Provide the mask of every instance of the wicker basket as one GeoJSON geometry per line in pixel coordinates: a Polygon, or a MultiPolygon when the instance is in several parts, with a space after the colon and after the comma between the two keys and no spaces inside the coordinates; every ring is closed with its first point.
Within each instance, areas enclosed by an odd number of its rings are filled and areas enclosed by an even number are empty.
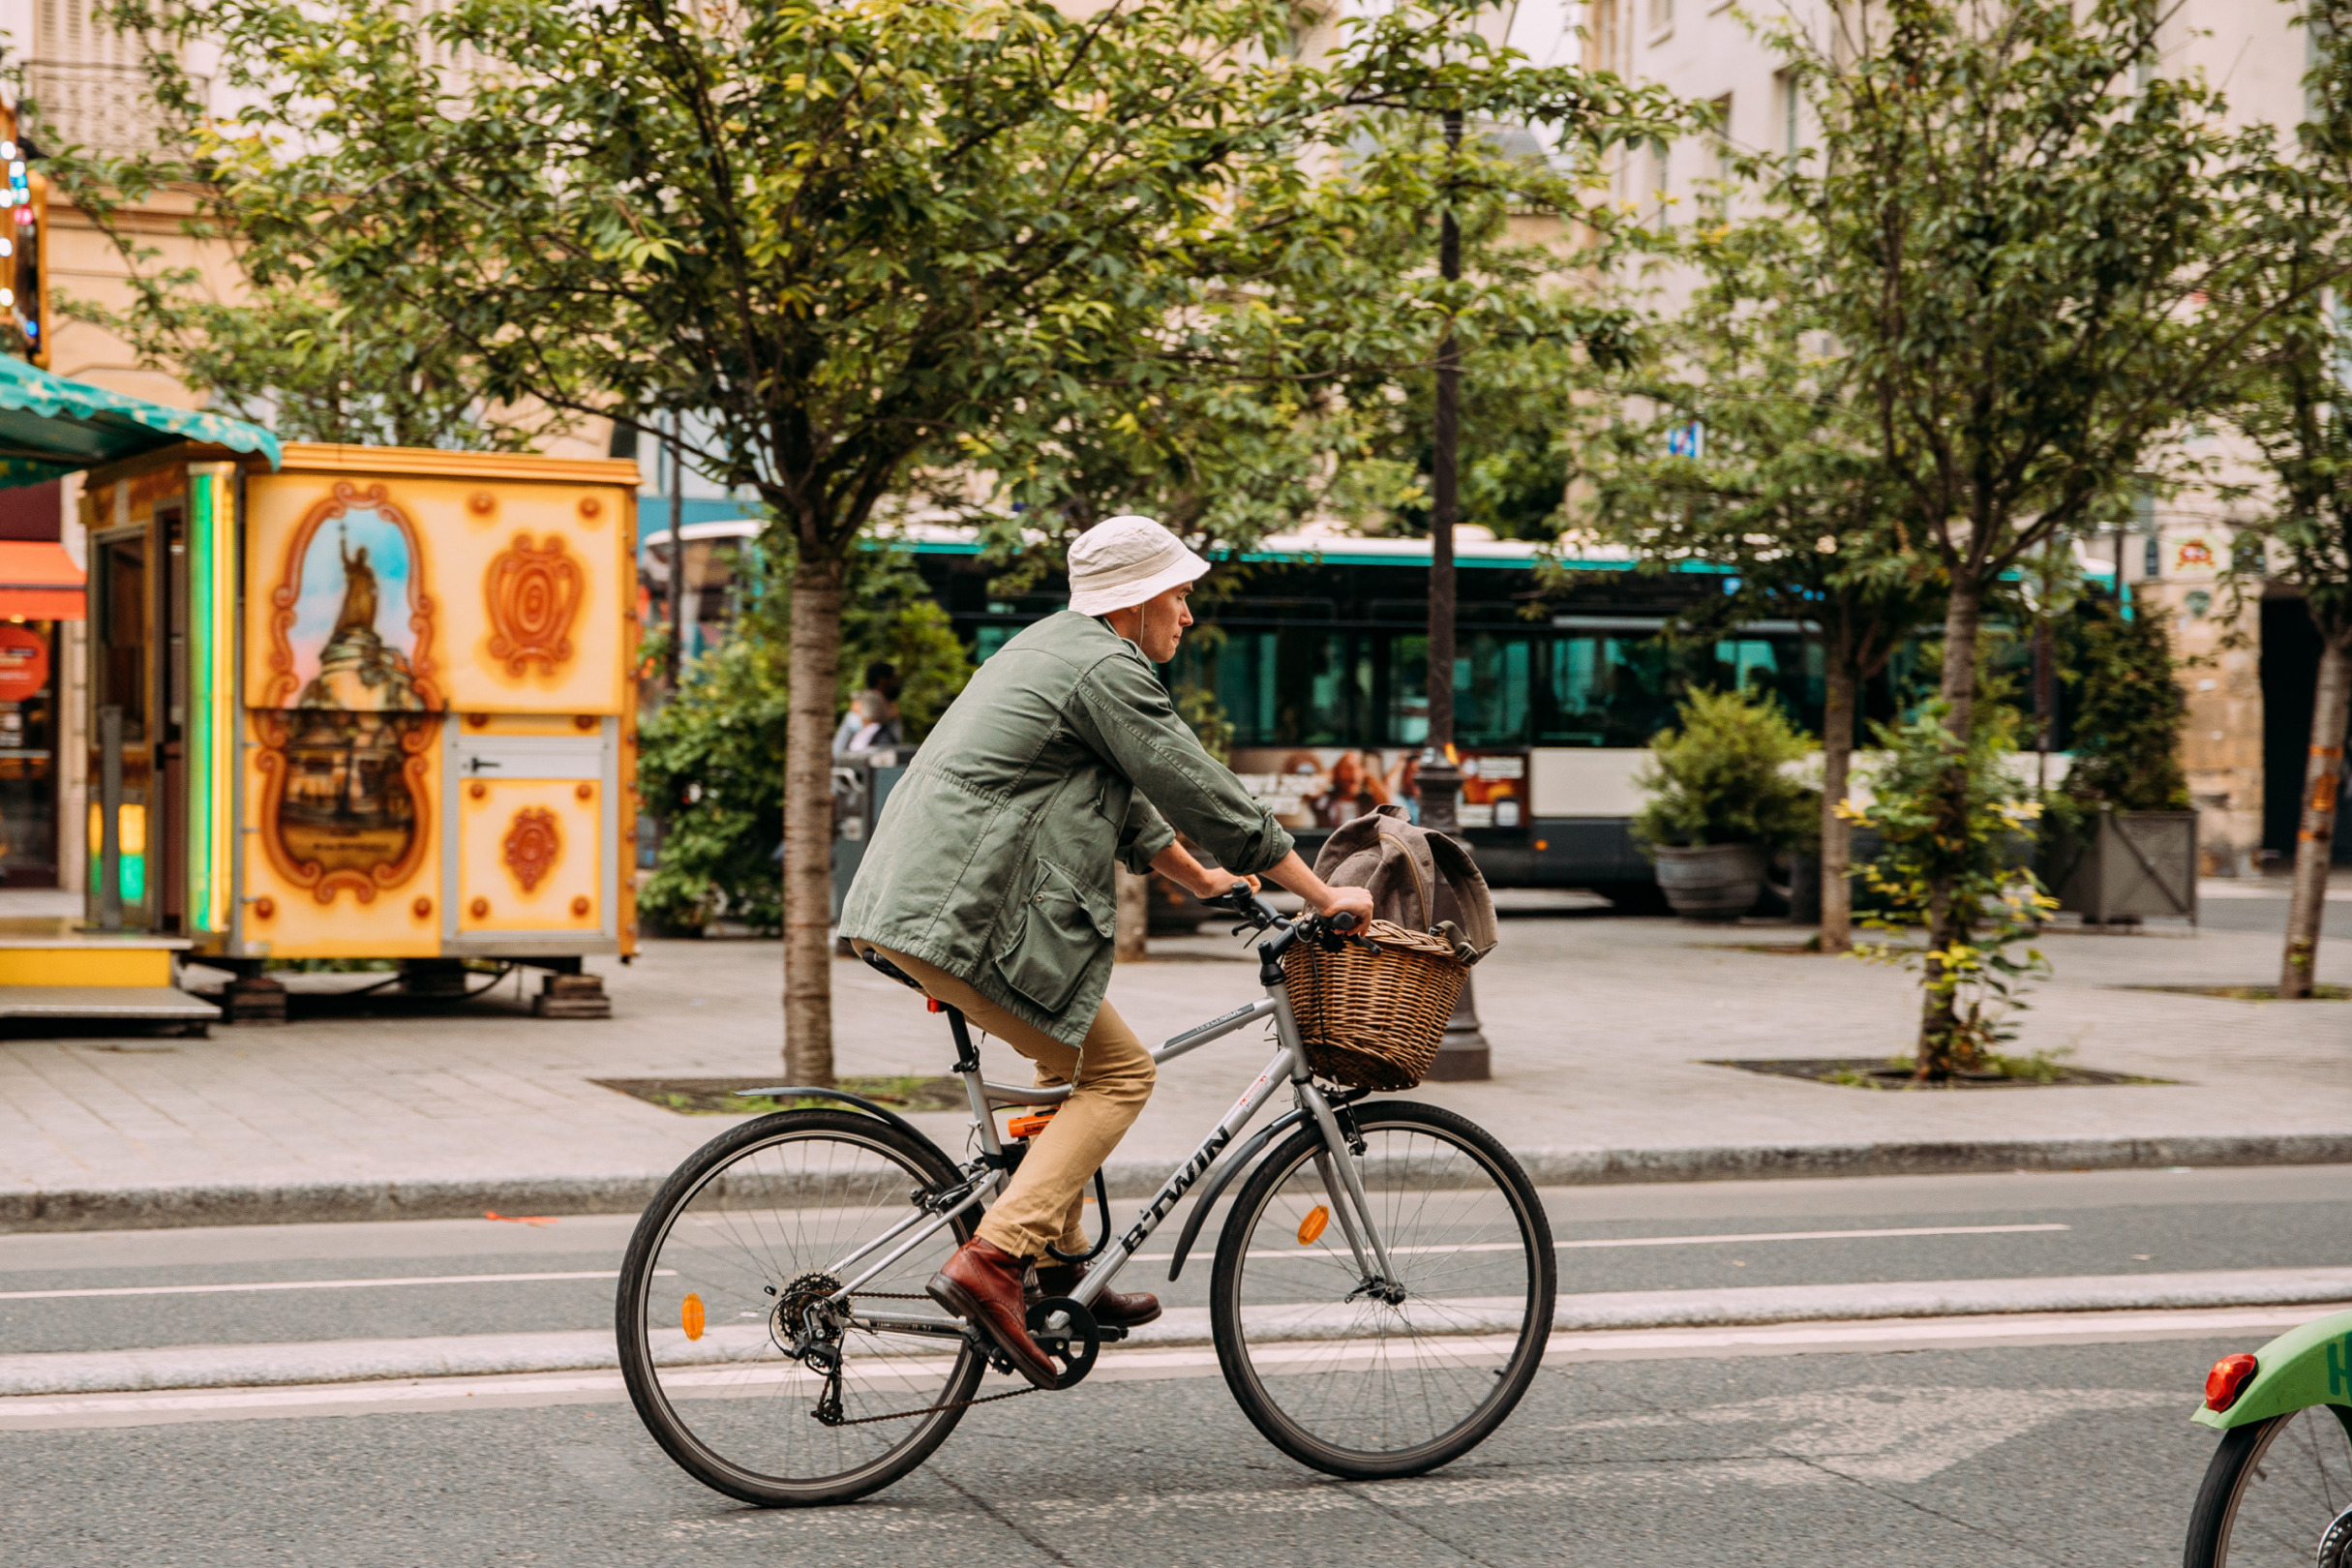
{"type": "Polygon", "coordinates": [[[1377,952],[1351,943],[1335,952],[1305,942],[1284,956],[1284,978],[1310,1066],[1320,1076],[1344,1086],[1392,1091],[1413,1088],[1429,1070],[1468,973],[1444,940],[1375,920],[1366,931],[1377,952]]]}

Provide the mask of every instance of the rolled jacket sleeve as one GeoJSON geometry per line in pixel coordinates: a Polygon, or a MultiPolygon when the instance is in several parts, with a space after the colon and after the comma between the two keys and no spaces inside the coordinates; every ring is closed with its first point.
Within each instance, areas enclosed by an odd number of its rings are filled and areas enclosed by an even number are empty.
{"type": "Polygon", "coordinates": [[[1291,836],[1244,787],[1232,771],[1210,756],[1176,711],[1166,690],[1140,652],[1123,644],[1119,652],[1096,663],[1076,685],[1070,718],[1134,787],[1137,796],[1122,830],[1122,850],[1146,861],[1175,838],[1170,824],[1209,851],[1223,868],[1239,875],[1257,874],[1280,862],[1293,848],[1291,836]]]}
{"type": "Polygon", "coordinates": [[[1142,875],[1150,870],[1153,859],[1176,840],[1176,831],[1139,790],[1131,798],[1126,820],[1122,828],[1119,852],[1122,862],[1133,874],[1142,875]]]}

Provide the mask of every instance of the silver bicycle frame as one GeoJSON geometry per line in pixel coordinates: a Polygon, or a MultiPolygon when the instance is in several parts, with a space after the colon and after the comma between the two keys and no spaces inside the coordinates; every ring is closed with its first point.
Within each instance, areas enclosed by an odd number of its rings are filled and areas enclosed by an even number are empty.
{"type": "MultiPolygon", "coordinates": [[[[1325,1141],[1314,1161],[1358,1268],[1366,1278],[1394,1279],[1384,1241],[1373,1222],[1351,1150],[1329,1102],[1312,1081],[1286,989],[1279,980],[1267,986],[1267,996],[1170,1038],[1151,1054],[1160,1065],[1270,1016],[1276,1023],[1279,1048],[1272,1059],[1197,1147],[1137,1213],[1134,1221],[1088,1269],[1072,1299],[1090,1307],[1189,1191],[1285,1083],[1325,1141]]],[[[895,1241],[900,1245],[842,1286],[829,1303],[853,1302],[857,1289],[932,1237],[971,1207],[993,1199],[1008,1179],[993,1112],[997,1106],[1055,1104],[1070,1098],[1070,1086],[1040,1088],[989,1083],[978,1070],[961,1073],[986,1159],[985,1171],[952,1206],[912,1214],[826,1269],[835,1278],[895,1241]]],[[[889,1312],[852,1310],[847,1321],[865,1328],[956,1336],[965,1333],[959,1320],[889,1312]]]]}

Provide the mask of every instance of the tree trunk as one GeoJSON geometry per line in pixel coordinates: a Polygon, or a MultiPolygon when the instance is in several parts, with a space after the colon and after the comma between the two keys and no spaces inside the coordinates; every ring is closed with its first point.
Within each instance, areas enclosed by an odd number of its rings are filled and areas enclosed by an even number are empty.
{"type": "Polygon", "coordinates": [[[2352,720],[2352,637],[2338,637],[2324,644],[2320,661],[2305,783],[2279,994],[2282,999],[2307,999],[2311,996],[2341,786],[2348,718],[2352,720]]]}
{"type": "Polygon", "coordinates": [[[1115,870],[1116,888],[1116,919],[1115,962],[1143,962],[1148,956],[1148,927],[1152,879],[1147,875],[1139,876],[1119,865],[1115,870]]]}
{"type": "Polygon", "coordinates": [[[784,923],[785,989],[785,1072],[791,1083],[829,1087],[834,1079],[829,973],[832,956],[830,906],[833,824],[830,770],[843,592],[843,564],[801,556],[791,578],[790,695],[786,762],[784,923]]]}
{"type": "Polygon", "coordinates": [[[1847,801],[1855,726],[1857,676],[1841,639],[1829,651],[1823,742],[1823,780],[1820,860],[1820,947],[1824,953],[1845,953],[1852,950],[1851,824],[1838,810],[1847,801]]]}
{"type": "MultiPolygon", "coordinates": [[[[1947,602],[1940,697],[1947,707],[1946,727],[1958,744],[1939,789],[1939,836],[1948,843],[1965,844],[1968,831],[1968,747],[1972,736],[1977,650],[1982,619],[1982,585],[1955,573],[1947,602]]],[[[1939,874],[1931,885],[1926,935],[1930,955],[1924,963],[1921,1027],[1915,1054],[1917,1075],[1923,1079],[1943,1080],[1957,1069],[1974,1066],[1974,1045],[1959,1039],[1956,994],[1945,987],[1943,967],[1932,953],[1952,949],[1972,937],[1975,912],[1957,897],[1956,877],[1947,872],[1939,874]]]]}

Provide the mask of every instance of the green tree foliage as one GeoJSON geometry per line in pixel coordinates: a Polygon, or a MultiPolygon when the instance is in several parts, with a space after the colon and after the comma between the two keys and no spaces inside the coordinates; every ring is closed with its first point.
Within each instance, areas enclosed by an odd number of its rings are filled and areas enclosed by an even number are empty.
{"type": "MultiPolygon", "coordinates": [[[[1824,36],[1778,32],[1819,119],[1821,151],[1771,185],[1771,196],[1813,226],[1826,324],[1854,362],[1908,545],[1936,561],[1947,582],[1942,704],[1954,739],[1945,834],[1967,830],[1961,773],[1974,754],[1975,648],[1994,584],[2045,540],[2087,526],[2135,477],[2181,462],[2165,439],[2186,421],[2227,403],[2263,322],[2341,273],[2315,271],[2300,293],[2259,299],[2239,286],[2263,242],[2252,213],[2277,163],[2269,129],[2227,130],[2220,97],[2194,75],[2174,75],[2157,43],[2165,0],[1863,0],[1832,10],[1824,36]]],[[[1931,952],[1959,951],[1968,901],[1948,887],[1932,902],[1931,952]]],[[[1924,1026],[1922,1059],[1941,1071],[1933,1041],[1956,1038],[1948,1015],[1924,1026]]],[[[1930,996],[1950,994],[1930,957],[1930,996]]]]}
{"type": "Polygon", "coordinates": [[[2188,704],[2176,677],[2166,616],[2145,612],[2126,619],[2112,597],[2085,594],[2058,624],[2063,678],[2073,694],[2072,764],[2062,789],[2077,805],[2124,810],[2182,810],[2190,803],[2179,750],[2188,704]]]}
{"type": "MultiPolygon", "coordinates": [[[[785,743],[790,705],[790,598],[780,589],[791,563],[757,546],[745,553],[746,608],[730,639],[688,667],[680,691],[640,725],[639,790],[648,811],[661,823],[661,864],[640,893],[640,906],[649,918],[674,927],[697,928],[721,916],[770,932],[782,924],[781,884],[774,865],[783,838],[783,774],[774,762],[785,743]]],[[[971,668],[950,620],[903,552],[865,548],[851,558],[836,705],[846,705],[858,677],[871,659],[887,659],[900,672],[899,719],[905,739],[919,742],[962,689],[971,668]]]]}
{"type": "Polygon", "coordinates": [[[1582,503],[1571,520],[1593,536],[1629,547],[1643,571],[1665,575],[1697,560],[1727,567],[1737,591],[1702,602],[1684,629],[1711,636],[1745,619],[1785,618],[1819,627],[1825,666],[1821,865],[1824,949],[1842,952],[1851,945],[1848,828],[1842,816],[1862,684],[1884,668],[1902,639],[1935,612],[1943,585],[1929,561],[1905,548],[1893,484],[1876,447],[1872,412],[1854,359],[1828,351],[1820,277],[1808,263],[1819,243],[1803,218],[1764,214],[1735,223],[1702,223],[1652,236],[1649,249],[1678,263],[1697,281],[1686,306],[1673,317],[1645,323],[1643,351],[1580,409],[1582,503]]]}
{"type": "MultiPolygon", "coordinates": [[[[1300,375],[1295,357],[1344,351],[1287,330],[1286,281],[1336,251],[1311,192],[1366,111],[1454,108],[1560,126],[1583,145],[1611,138],[1629,108],[1658,101],[1574,69],[1537,70],[1480,40],[1452,1],[1367,17],[1328,64],[1294,57],[1288,0],[1144,0],[1070,15],[1040,0],[683,7],[675,0],[457,0],[420,12],[360,0],[228,0],[184,9],[125,0],[117,22],[218,45],[217,80],[240,109],[196,131],[215,221],[241,237],[247,268],[357,320],[423,320],[488,406],[649,422],[674,409],[697,415],[696,467],[761,499],[792,552],[792,715],[786,748],[787,859],[786,1064],[804,1083],[829,1079],[829,749],[847,558],[876,509],[922,468],[975,464],[1055,432],[1149,431],[1163,389],[1248,369],[1265,386],[1300,375]],[[1223,349],[1231,320],[1246,349],[1271,332],[1284,352],[1267,364],[1223,349]]],[[[1339,317],[1344,332],[1394,333],[1359,310],[1339,317]]],[[[1167,454],[1131,436],[1136,472],[1167,454]]],[[[1264,428],[1287,428],[1279,397],[1264,428]]]]}
{"type": "Polygon", "coordinates": [[[1887,761],[1872,779],[1873,802],[1853,819],[1878,831],[1885,848],[1863,874],[1880,906],[1867,924],[1897,935],[1924,927],[1927,943],[1886,942],[1856,950],[1866,956],[1918,971],[1922,979],[1921,1033],[1915,1061],[1919,1077],[1930,1082],[1985,1067],[1999,1046],[2014,1038],[2013,1012],[2024,1008],[2024,986],[2049,970],[2040,950],[2023,945],[2054,904],[2024,866],[2040,805],[2012,769],[2014,711],[1990,706],[1964,751],[1939,701],[1904,723],[1873,727],[1887,761]]]}
{"type": "Polygon", "coordinates": [[[2226,576],[2235,600],[2278,581],[2300,591],[2320,639],[2321,661],[2310,722],[2279,995],[2291,999],[2311,996],[2333,848],[2337,833],[2347,731],[2352,725],[2352,397],[2346,385],[2348,343],[2340,286],[2321,291],[2352,256],[2352,0],[2309,0],[2302,15],[2310,40],[2312,68],[2305,76],[2307,115],[2298,128],[2298,157],[2280,164],[2265,186],[2258,229],[2263,243],[2240,286],[2270,307],[2246,396],[2229,411],[2233,423],[2261,452],[2269,483],[2251,489],[2258,510],[2239,539],[2226,576]]]}
{"type": "Polygon", "coordinates": [[[1661,732],[1651,741],[1652,759],[1636,780],[1650,795],[1632,821],[1636,841],[1648,846],[1761,845],[1769,848],[1785,848],[1809,836],[1817,799],[1792,768],[1812,750],[1772,696],[1761,690],[1717,692],[1695,690],[1678,706],[1678,728],[1661,732]]]}

